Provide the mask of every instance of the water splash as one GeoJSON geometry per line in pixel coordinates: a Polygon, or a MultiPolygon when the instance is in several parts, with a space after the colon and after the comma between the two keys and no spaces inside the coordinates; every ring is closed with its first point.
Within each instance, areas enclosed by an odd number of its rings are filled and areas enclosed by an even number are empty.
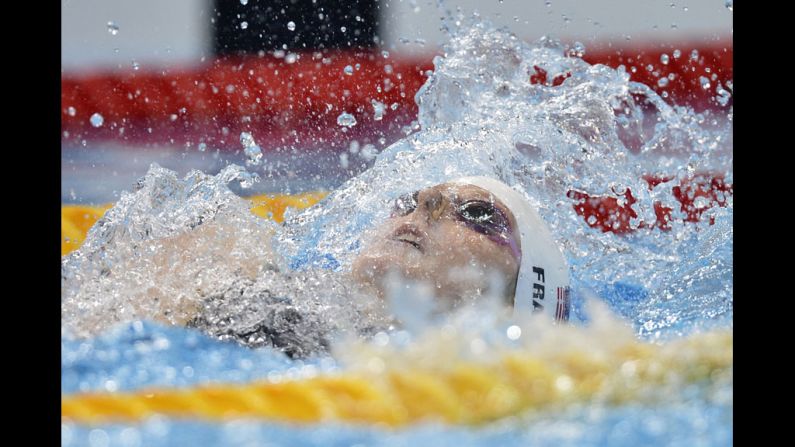
{"type": "Polygon", "coordinates": [[[154,318],[174,324],[185,324],[189,310],[198,304],[198,294],[217,283],[225,284],[240,276],[254,278],[260,267],[269,261],[263,257],[261,248],[269,246],[275,225],[251,215],[245,202],[226,187],[227,183],[238,180],[245,170],[236,166],[227,167],[215,177],[194,170],[181,180],[173,172],[153,164],[147,174],[102,217],[89,232],[83,246],[62,260],[62,312],[64,325],[79,334],[93,333],[114,323],[139,318],[154,318]]]}
{"type": "Polygon", "coordinates": [[[274,222],[257,217],[249,211],[249,203],[233,193],[227,185],[232,182],[249,183],[252,174],[233,164],[213,177],[194,170],[180,180],[174,172],[153,164],[131,193],[124,193],[116,205],[103,216],[89,232],[83,246],[62,260],[62,321],[67,334],[83,337],[99,333],[114,325],[139,319],[151,319],[164,323],[196,327],[223,340],[234,340],[251,347],[267,346],[281,350],[291,356],[305,356],[326,351],[335,334],[368,332],[382,317],[372,300],[360,299],[352,286],[324,270],[293,273],[271,250],[271,238],[279,228],[274,222]]]}
{"type": "Polygon", "coordinates": [[[731,279],[732,204],[729,198],[725,208],[713,209],[713,225],[682,223],[684,216],[671,187],[703,171],[725,177],[730,183],[732,162],[730,123],[709,127],[705,116],[685,107],[669,105],[648,86],[630,81],[626,72],[567,56],[561,42],[545,37],[531,46],[504,30],[497,30],[481,20],[460,28],[435,63],[435,71],[417,94],[419,131],[385,149],[371,169],[348,182],[329,196],[323,207],[313,208],[288,223],[276,246],[287,258],[321,259],[330,255],[340,261],[339,270],[345,271],[361,245],[367,229],[386,219],[390,201],[400,194],[468,175],[494,176],[524,192],[550,226],[570,262],[575,288],[594,289],[599,284],[627,283],[649,291],[648,303],[675,301],[682,308],[664,307],[657,312],[630,315],[639,334],[648,334],[648,327],[686,327],[685,321],[731,315],[731,279]],[[573,190],[625,202],[628,189],[636,200],[630,207],[638,216],[630,222],[636,232],[623,236],[587,228],[573,208],[577,202],[566,195],[573,190]],[[673,209],[671,231],[660,231],[640,224],[656,222],[656,205],[673,209]],[[651,186],[643,177],[648,174],[664,176],[675,180],[651,186]],[[709,252],[717,252],[725,258],[710,258],[709,252]],[[689,287],[680,286],[683,277],[689,287]]]}

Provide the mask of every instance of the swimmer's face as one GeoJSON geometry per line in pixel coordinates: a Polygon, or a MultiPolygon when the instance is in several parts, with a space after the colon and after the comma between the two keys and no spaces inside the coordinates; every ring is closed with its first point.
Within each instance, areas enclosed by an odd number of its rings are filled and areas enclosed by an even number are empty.
{"type": "Polygon", "coordinates": [[[394,272],[408,279],[425,282],[434,287],[436,295],[447,300],[447,304],[456,305],[461,299],[494,292],[489,289],[495,282],[495,274],[501,284],[503,296],[511,304],[521,259],[520,244],[515,218],[507,207],[486,190],[476,186],[446,183],[401,196],[394,203],[390,219],[365,237],[365,247],[353,263],[353,274],[360,283],[374,288],[380,296],[384,297],[388,273],[394,272]]]}

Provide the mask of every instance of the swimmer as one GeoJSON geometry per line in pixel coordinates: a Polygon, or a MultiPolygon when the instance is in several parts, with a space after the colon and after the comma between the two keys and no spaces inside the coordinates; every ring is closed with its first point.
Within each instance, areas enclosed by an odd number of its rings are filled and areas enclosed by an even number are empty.
{"type": "Polygon", "coordinates": [[[425,282],[433,286],[437,296],[444,304],[443,308],[449,309],[488,293],[497,293],[504,299],[504,303],[518,313],[544,313],[557,320],[567,320],[569,313],[569,281],[567,264],[544,222],[522,195],[498,180],[485,177],[467,177],[403,195],[396,200],[390,218],[383,225],[371,232],[364,248],[353,262],[352,274],[356,281],[382,298],[387,294],[389,274],[395,273],[409,280],[425,282]],[[502,290],[493,290],[495,274],[499,280],[497,286],[502,290]]]}
{"type": "Polygon", "coordinates": [[[350,275],[329,275],[310,269],[299,272],[265,272],[256,282],[228,288],[208,298],[200,316],[188,324],[225,339],[234,340],[251,347],[271,346],[293,357],[302,357],[328,349],[329,343],[326,338],[345,317],[329,315],[332,307],[317,308],[302,306],[300,312],[295,311],[298,303],[313,300],[333,289],[343,291],[349,311],[363,311],[368,317],[351,319],[362,325],[352,329],[362,335],[373,334],[391,324],[400,323],[378,306],[388,294],[390,274],[395,274],[407,280],[423,282],[432,286],[441,311],[449,311],[487,296],[500,296],[505,305],[519,315],[544,314],[558,321],[568,321],[570,304],[568,269],[564,258],[539,215],[521,194],[498,180],[482,177],[467,177],[402,195],[394,202],[390,218],[366,234],[364,246],[352,262],[350,275]],[[273,275],[282,275],[295,283],[286,295],[275,293],[273,275]],[[376,305],[372,312],[353,304],[354,297],[365,306],[376,305]],[[238,297],[246,295],[250,300],[237,305],[238,297]],[[322,281],[312,280],[316,275],[321,275],[322,281]]]}
{"type": "MultiPolygon", "coordinates": [[[[278,254],[268,245],[273,233],[262,229],[246,209],[230,207],[220,219],[218,213],[185,231],[133,243],[141,256],[119,256],[108,272],[85,281],[67,274],[67,294],[61,299],[65,325],[77,336],[94,335],[119,322],[141,319],[194,327],[216,337],[233,340],[250,347],[270,346],[298,358],[328,349],[330,335],[339,331],[368,335],[393,324],[395,317],[384,310],[391,272],[412,281],[424,281],[433,287],[442,312],[488,296],[501,296],[507,306],[524,315],[541,312],[557,319],[567,319],[568,274],[564,259],[544,223],[523,195],[495,179],[476,177],[455,180],[401,196],[394,204],[391,217],[363,236],[363,248],[340,274],[322,264],[306,263],[307,268],[294,267],[291,259],[278,263],[278,254]]],[[[126,224],[121,219],[104,222],[109,232],[126,224]]],[[[75,258],[75,266],[96,259],[99,266],[103,257],[75,258]]],[[[315,262],[309,255],[300,254],[306,261],[315,262]]],[[[138,200],[149,200],[144,190],[138,200]]],[[[328,265],[340,265],[332,258],[328,265]]],[[[159,215],[146,215],[156,221],[159,215]]],[[[331,255],[320,253],[324,260],[331,255]]]]}

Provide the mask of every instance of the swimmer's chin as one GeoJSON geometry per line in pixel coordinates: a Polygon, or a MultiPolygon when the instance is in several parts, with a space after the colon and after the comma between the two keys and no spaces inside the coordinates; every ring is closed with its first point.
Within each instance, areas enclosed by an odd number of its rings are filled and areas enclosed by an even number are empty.
{"type": "MultiPolygon", "coordinates": [[[[397,275],[397,276],[408,279],[420,279],[415,277],[417,272],[421,271],[419,262],[412,262],[411,256],[401,255],[392,255],[386,256],[374,254],[362,254],[354,262],[352,266],[352,275],[355,282],[360,285],[363,289],[371,291],[382,300],[385,296],[384,291],[386,287],[387,278],[397,275]]],[[[406,250],[410,250],[414,252],[416,256],[421,256],[420,252],[416,249],[406,244],[395,242],[395,244],[401,244],[407,246],[406,250]]]]}

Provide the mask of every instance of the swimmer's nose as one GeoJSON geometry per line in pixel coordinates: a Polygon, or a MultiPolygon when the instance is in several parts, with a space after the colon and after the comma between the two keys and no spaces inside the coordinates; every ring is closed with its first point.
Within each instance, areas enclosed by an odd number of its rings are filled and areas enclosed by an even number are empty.
{"type": "Polygon", "coordinates": [[[442,215],[446,207],[446,202],[440,191],[429,191],[421,200],[425,213],[429,221],[438,220],[442,215]]]}

